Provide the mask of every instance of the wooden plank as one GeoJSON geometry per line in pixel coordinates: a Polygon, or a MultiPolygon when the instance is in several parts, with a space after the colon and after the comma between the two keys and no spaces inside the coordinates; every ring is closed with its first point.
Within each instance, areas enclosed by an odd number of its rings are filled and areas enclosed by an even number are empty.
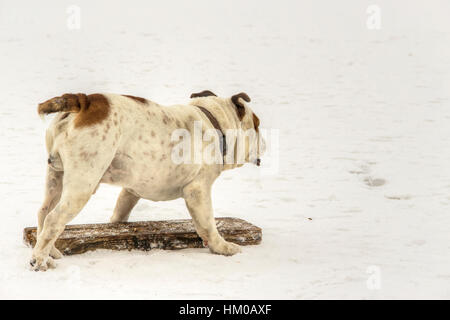
{"type": "MultiPolygon", "coordinates": [[[[162,249],[171,250],[189,248],[201,248],[206,247],[195,231],[192,220],[183,220],[149,221],[119,223],[68,225],[54,245],[65,255],[78,254],[97,249],[130,250],[134,249],[147,251],[153,249],[162,249]]],[[[262,232],[260,228],[240,219],[227,217],[215,219],[219,233],[228,241],[244,246],[259,244],[262,238],[262,232]]],[[[24,228],[23,238],[26,244],[34,248],[36,241],[36,227],[24,228]]]]}

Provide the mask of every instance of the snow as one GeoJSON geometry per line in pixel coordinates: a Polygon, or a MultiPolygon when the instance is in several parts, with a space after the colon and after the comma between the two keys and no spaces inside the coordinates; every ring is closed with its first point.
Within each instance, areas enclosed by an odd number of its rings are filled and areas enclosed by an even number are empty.
{"type": "MultiPolygon", "coordinates": [[[[238,299],[349,299],[450,298],[450,214],[449,88],[450,82],[450,4],[444,0],[431,0],[427,2],[378,0],[375,4],[381,9],[381,30],[368,30],[366,8],[374,2],[351,0],[337,3],[330,1],[209,1],[131,1],[121,5],[105,1],[76,1],[81,11],[81,30],[67,28],[67,8],[74,3],[47,0],[34,3],[19,1],[0,2],[0,125],[2,218],[0,228],[0,298],[37,298],[238,299]],[[138,95],[166,105],[188,101],[189,94],[207,89],[226,97],[244,90],[252,99],[251,105],[265,128],[279,130],[279,170],[273,174],[261,174],[261,169],[251,165],[224,173],[214,185],[215,216],[235,216],[263,228],[262,244],[243,248],[243,253],[230,257],[211,255],[207,249],[190,249],[177,251],[121,252],[102,250],[61,259],[56,269],[38,273],[27,270],[31,251],[22,242],[22,228],[36,225],[36,214],[43,197],[46,160],[44,136],[49,119],[42,122],[36,114],[37,103],[66,92],[108,92],[138,95]]],[[[108,222],[120,189],[103,184],[72,224],[108,222]]],[[[182,200],[154,203],[142,199],[131,215],[131,221],[181,219],[189,217],[182,200]]]]}

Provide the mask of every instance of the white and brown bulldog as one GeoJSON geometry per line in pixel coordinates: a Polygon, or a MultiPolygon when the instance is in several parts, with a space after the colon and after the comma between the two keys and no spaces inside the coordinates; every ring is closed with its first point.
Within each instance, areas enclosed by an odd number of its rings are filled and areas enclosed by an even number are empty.
{"type": "Polygon", "coordinates": [[[241,93],[228,98],[221,98],[209,91],[192,94],[190,104],[165,107],[140,97],[112,94],[65,94],[51,99],[39,105],[38,112],[41,116],[52,113],[58,113],[47,130],[46,139],[48,162],[45,199],[38,213],[37,240],[30,263],[33,270],[43,270],[55,266],[53,258],[61,258],[61,253],[55,248],[54,243],[65,227],[81,210],[102,182],[123,187],[116,204],[111,222],[123,222],[128,220],[131,211],[140,198],[158,201],[184,198],[197,232],[214,254],[232,255],[240,251],[239,246],[224,240],[217,231],[211,201],[211,186],[222,171],[241,166],[247,161],[259,165],[259,157],[264,148],[258,129],[259,119],[244,102],[251,102],[247,94],[241,93]],[[212,152],[214,161],[205,161],[204,149],[212,152]],[[210,148],[211,135],[218,148],[210,148]],[[256,133],[241,135],[236,131],[250,131],[256,133]],[[209,138],[196,139],[196,130],[203,138],[209,134],[209,138]]]}

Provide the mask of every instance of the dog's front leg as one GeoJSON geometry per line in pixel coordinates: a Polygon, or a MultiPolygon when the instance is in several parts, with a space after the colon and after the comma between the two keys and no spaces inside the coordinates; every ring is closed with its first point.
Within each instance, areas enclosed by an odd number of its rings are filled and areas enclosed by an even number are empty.
{"type": "Polygon", "coordinates": [[[113,215],[110,220],[111,223],[122,222],[127,222],[130,215],[131,211],[137,203],[140,198],[133,194],[128,191],[124,188],[121,192],[117,200],[113,215]]]}
{"type": "Polygon", "coordinates": [[[239,246],[233,243],[225,241],[219,233],[217,229],[213,213],[211,198],[211,185],[206,183],[198,182],[193,181],[183,189],[183,194],[186,204],[194,223],[196,230],[199,235],[208,245],[211,251],[214,253],[225,255],[233,255],[241,251],[239,246]]]}

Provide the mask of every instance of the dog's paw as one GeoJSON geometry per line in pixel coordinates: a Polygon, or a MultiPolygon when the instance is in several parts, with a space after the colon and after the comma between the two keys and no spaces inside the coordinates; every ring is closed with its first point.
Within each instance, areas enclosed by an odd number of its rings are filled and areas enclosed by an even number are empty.
{"type": "Polygon", "coordinates": [[[49,267],[50,268],[55,268],[56,264],[53,259],[49,256],[45,257],[39,256],[33,256],[30,261],[31,270],[36,271],[47,271],[49,267]]]}
{"type": "Polygon", "coordinates": [[[241,249],[239,245],[229,242],[225,241],[221,241],[218,245],[212,246],[210,244],[210,248],[211,252],[218,254],[229,256],[236,254],[241,252],[241,249]]]}
{"type": "Polygon", "coordinates": [[[50,252],[50,257],[52,257],[54,259],[61,259],[63,255],[62,254],[54,245],[50,252]]]}

